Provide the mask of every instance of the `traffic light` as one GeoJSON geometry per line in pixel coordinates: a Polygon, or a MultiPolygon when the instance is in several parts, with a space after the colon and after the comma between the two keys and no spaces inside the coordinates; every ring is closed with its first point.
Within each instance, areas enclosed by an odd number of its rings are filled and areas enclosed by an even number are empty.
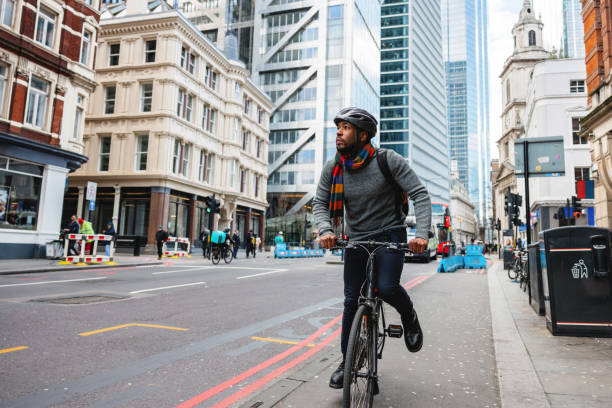
{"type": "Polygon", "coordinates": [[[204,197],[204,201],[207,205],[206,212],[210,214],[210,213],[214,214],[215,213],[220,213],[220,201],[213,196],[210,196],[204,197]]]}
{"type": "Polygon", "coordinates": [[[501,221],[498,217],[495,227],[496,227],[496,230],[500,231],[501,229],[501,221]]]}
{"type": "Polygon", "coordinates": [[[508,190],[504,196],[504,211],[506,215],[508,214],[510,206],[510,202],[511,194],[508,190]]]}
{"type": "Polygon", "coordinates": [[[450,228],[451,225],[450,220],[450,216],[445,216],[444,226],[447,228],[450,228]]]}

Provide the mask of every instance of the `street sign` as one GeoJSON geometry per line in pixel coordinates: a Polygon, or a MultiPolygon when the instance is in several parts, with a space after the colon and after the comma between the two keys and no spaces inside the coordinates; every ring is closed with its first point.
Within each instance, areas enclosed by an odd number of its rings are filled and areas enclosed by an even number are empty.
{"type": "Polygon", "coordinates": [[[513,231],[512,229],[508,229],[503,231],[503,235],[504,237],[507,236],[512,237],[513,235],[513,231]]]}
{"type": "Polygon", "coordinates": [[[95,209],[95,200],[94,202],[93,200],[89,202],[89,209],[90,211],[94,211],[95,209]]]}
{"type": "Polygon", "coordinates": [[[86,200],[91,201],[95,201],[96,199],[97,185],[97,183],[93,182],[88,182],[87,185],[86,196],[86,200]]]}
{"type": "Polygon", "coordinates": [[[515,140],[515,174],[518,176],[524,176],[525,171],[524,160],[525,155],[524,148],[526,142],[528,145],[528,176],[561,176],[565,174],[565,166],[563,137],[546,137],[524,138],[515,140]]]}

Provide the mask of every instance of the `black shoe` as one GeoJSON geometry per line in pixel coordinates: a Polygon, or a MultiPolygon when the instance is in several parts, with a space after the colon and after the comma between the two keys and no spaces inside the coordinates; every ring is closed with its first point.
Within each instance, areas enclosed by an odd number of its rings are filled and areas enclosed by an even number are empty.
{"type": "Polygon", "coordinates": [[[416,311],[413,309],[410,313],[402,317],[402,323],[404,330],[404,338],[406,346],[410,352],[418,352],[422,348],[423,342],[423,333],[419,323],[416,311]]]}
{"type": "Polygon", "coordinates": [[[379,393],[379,388],[377,379],[375,379],[373,385],[373,395],[378,395],[379,393]]]}
{"type": "Polygon", "coordinates": [[[339,389],[343,388],[344,371],[345,365],[344,360],[332,374],[330,379],[329,386],[332,388],[339,389]]]}

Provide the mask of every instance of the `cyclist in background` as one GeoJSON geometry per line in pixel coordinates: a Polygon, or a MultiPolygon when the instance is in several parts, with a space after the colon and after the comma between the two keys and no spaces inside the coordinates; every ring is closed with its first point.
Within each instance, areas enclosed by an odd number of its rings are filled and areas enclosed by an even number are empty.
{"type": "MultiPolygon", "coordinates": [[[[406,242],[405,216],[396,210],[396,188],[388,183],[375,158],[377,153],[370,143],[370,139],[376,135],[377,120],[364,109],[349,107],[340,110],[334,119],[337,128],[336,141],[337,151],[335,159],[329,160],[323,168],[314,201],[313,211],[320,234],[320,243],[323,248],[334,248],[336,240],[333,227],[345,222],[346,232],[351,240],[372,240],[390,242],[406,242]]],[[[403,252],[386,248],[378,250],[376,259],[377,279],[376,285],[380,298],[394,307],[400,313],[405,333],[404,338],[408,351],[417,352],[422,348],[423,334],[411,300],[406,291],[400,284],[400,280],[404,262],[403,252]]],[[[386,154],[390,172],[396,182],[414,203],[417,226],[415,237],[409,243],[409,249],[421,254],[427,246],[431,219],[431,202],[427,191],[403,157],[389,149],[386,154]]],[[[344,362],[352,322],[357,309],[360,289],[366,278],[367,251],[356,248],[346,250],[344,266],[344,311],[342,323],[341,346],[343,361],[331,377],[329,385],[333,388],[343,388],[344,362]]]]}

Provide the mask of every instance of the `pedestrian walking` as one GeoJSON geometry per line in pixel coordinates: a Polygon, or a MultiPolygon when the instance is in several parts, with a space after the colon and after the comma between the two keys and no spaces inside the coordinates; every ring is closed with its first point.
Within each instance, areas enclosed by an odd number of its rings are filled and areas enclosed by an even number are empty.
{"type": "Polygon", "coordinates": [[[159,225],[155,236],[157,247],[158,260],[160,260],[162,256],[163,245],[167,240],[169,236],[167,231],[164,230],[162,225],[159,225]]]}
{"type": "Polygon", "coordinates": [[[254,258],[255,254],[254,247],[254,237],[252,231],[249,231],[247,235],[245,246],[246,246],[246,258],[248,259],[250,253],[252,253],[254,258]]]}
{"type": "Polygon", "coordinates": [[[255,245],[259,252],[262,252],[262,248],[263,250],[261,243],[261,239],[259,235],[256,235],[255,240],[255,245]]]}
{"type": "Polygon", "coordinates": [[[274,240],[274,245],[272,249],[272,253],[275,254],[275,251],[279,243],[283,243],[284,241],[283,232],[281,231],[279,231],[275,237],[274,240]]]}
{"type": "MultiPolygon", "coordinates": [[[[79,234],[80,228],[77,217],[76,215],[72,215],[71,220],[67,227],[63,229],[65,234],[79,234]]],[[[72,240],[68,239],[68,255],[77,255],[78,251],[76,247],[77,240],[72,240]]]]}
{"type": "Polygon", "coordinates": [[[233,257],[236,258],[237,258],[237,253],[241,243],[240,235],[239,234],[239,230],[236,230],[232,236],[231,239],[233,247],[233,257]]]}
{"type": "Polygon", "coordinates": [[[204,228],[200,234],[199,238],[202,243],[202,247],[203,255],[204,259],[209,257],[209,252],[210,244],[209,246],[210,236],[210,231],[208,228],[204,228]]]}

